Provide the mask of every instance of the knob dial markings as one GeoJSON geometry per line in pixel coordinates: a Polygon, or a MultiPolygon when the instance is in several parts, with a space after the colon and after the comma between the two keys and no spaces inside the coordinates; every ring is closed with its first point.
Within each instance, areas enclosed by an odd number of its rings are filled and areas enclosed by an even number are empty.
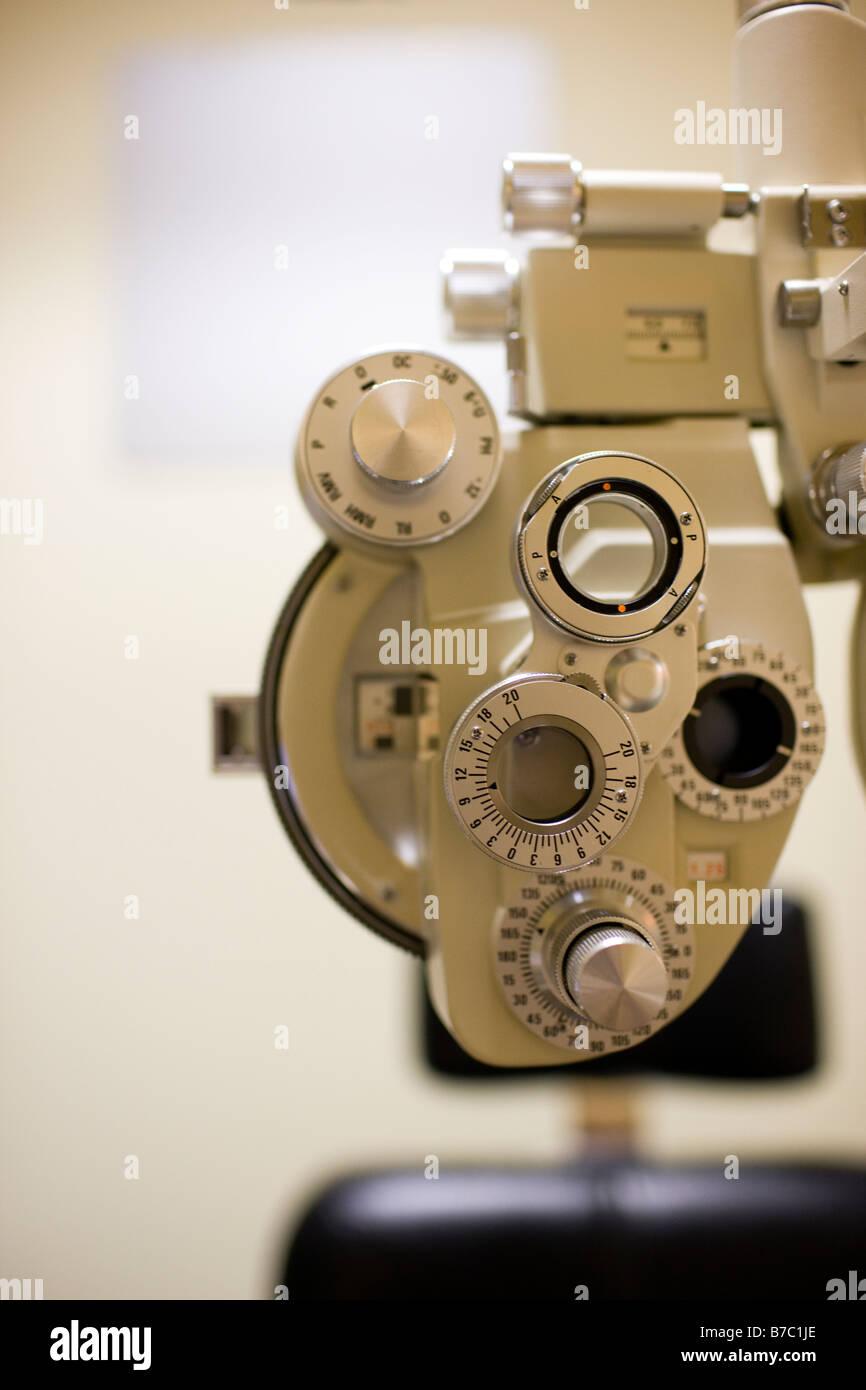
{"type": "Polygon", "coordinates": [[[315,395],[299,435],[296,465],[301,491],[314,517],[339,545],[349,536],[372,545],[408,547],[439,541],[471,521],[486,501],[495,484],[500,464],[499,432],[493,410],[478,384],[450,360],[415,349],[378,350],[338,371],[315,395]]]}
{"type": "Polygon", "coordinates": [[[685,1008],[695,964],[695,928],[675,920],[676,903],[671,888],[647,866],[612,852],[580,870],[566,874],[536,873],[515,878],[494,921],[492,941],[495,972],[505,1003],[526,1027],[550,1044],[574,1052],[576,1060],[619,1051],[651,1036],[685,1008]]]}

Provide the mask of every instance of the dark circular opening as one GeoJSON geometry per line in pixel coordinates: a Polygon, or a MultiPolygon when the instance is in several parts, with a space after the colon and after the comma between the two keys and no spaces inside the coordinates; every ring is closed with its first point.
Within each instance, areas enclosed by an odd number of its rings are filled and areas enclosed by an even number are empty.
{"type": "Polygon", "coordinates": [[[584,742],[575,734],[557,725],[541,724],[517,729],[503,740],[495,769],[495,779],[490,788],[498,791],[509,809],[521,819],[541,824],[557,822],[575,814],[586,801],[592,788],[593,776],[590,754],[584,742]]]}
{"type": "Polygon", "coordinates": [[[760,785],[775,776],[791,757],[796,735],[794,716],[786,699],[774,685],[755,676],[730,676],[711,681],[698,693],[693,710],[684,723],[683,730],[686,749],[694,766],[704,777],[720,786],[742,788],[760,785]]]}

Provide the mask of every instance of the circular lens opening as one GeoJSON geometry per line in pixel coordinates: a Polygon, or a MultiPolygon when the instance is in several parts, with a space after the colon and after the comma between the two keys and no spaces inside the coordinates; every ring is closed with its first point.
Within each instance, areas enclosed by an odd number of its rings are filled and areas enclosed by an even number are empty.
{"type": "Polygon", "coordinates": [[[791,755],[796,735],[793,714],[783,695],[771,684],[755,677],[722,677],[704,687],[695,700],[695,711],[684,723],[684,739],[690,759],[700,773],[714,783],[729,787],[758,785],[776,775],[791,755]]]}
{"type": "Polygon", "coordinates": [[[503,738],[490,785],[490,790],[497,790],[509,809],[521,819],[541,824],[563,820],[575,814],[586,801],[592,789],[593,778],[591,757],[586,745],[578,736],[557,725],[538,724],[513,730],[503,738]]]}
{"type": "Polygon", "coordinates": [[[633,603],[651,590],[658,581],[667,560],[666,536],[661,522],[653,510],[642,500],[624,493],[611,491],[579,503],[565,514],[559,529],[556,546],[561,567],[574,588],[596,601],[614,604],[633,603]]]}

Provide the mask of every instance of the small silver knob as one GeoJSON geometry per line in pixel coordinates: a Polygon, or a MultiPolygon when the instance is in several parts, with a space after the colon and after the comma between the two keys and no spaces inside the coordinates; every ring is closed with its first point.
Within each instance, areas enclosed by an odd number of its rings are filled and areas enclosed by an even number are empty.
{"type": "Polygon", "coordinates": [[[574,235],[583,219],[584,191],[581,177],[582,165],[567,154],[511,154],[505,160],[503,166],[503,203],[504,223],[507,230],[516,234],[527,232],[547,232],[574,235]]]}
{"type": "Polygon", "coordinates": [[[658,706],[669,688],[669,674],[666,666],[654,653],[639,647],[622,650],[609,664],[605,673],[605,684],[607,691],[628,713],[645,712],[658,706]]]}
{"type": "Polygon", "coordinates": [[[456,337],[476,337],[501,336],[513,329],[516,322],[517,293],[519,262],[505,251],[469,250],[448,250],[439,265],[443,276],[443,300],[449,335],[456,337]]]}
{"type": "Polygon", "coordinates": [[[821,315],[821,287],[816,281],[791,279],[780,283],[777,299],[777,315],[779,324],[784,327],[812,327],[818,323],[821,315]]]}
{"type": "Polygon", "coordinates": [[[385,382],[372,388],[356,408],[351,424],[351,444],[356,461],[365,474],[374,481],[395,488],[412,488],[428,483],[445,467],[453,453],[456,441],[456,431],[453,417],[447,405],[437,397],[429,397],[424,383],[399,379],[385,382]]]}
{"type": "Polygon", "coordinates": [[[655,946],[637,931],[614,921],[591,929],[580,935],[568,949],[563,964],[563,981],[568,994],[582,1014],[597,1025],[615,1031],[627,1031],[650,1022],[656,1018],[665,1001],[668,985],[667,971],[663,959],[655,946]]]}

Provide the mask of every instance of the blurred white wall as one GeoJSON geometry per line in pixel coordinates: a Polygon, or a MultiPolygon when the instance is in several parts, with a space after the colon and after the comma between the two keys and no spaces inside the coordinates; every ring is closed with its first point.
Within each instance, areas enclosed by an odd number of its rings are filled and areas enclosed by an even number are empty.
{"type": "MultiPolygon", "coordinates": [[[[289,469],[290,440],[310,392],[334,366],[380,340],[445,345],[438,316],[438,253],[446,246],[498,242],[498,161],[508,149],[567,148],[590,167],[716,167],[720,150],[673,146],[672,110],[699,100],[727,105],[735,0],[593,0],[585,12],[565,2],[305,3],[92,3],[52,0],[8,15],[2,57],[2,418],[3,496],[44,499],[44,543],[2,537],[2,976],[0,1018],[3,1125],[1,1275],[43,1277],[46,1297],[269,1297],[284,1226],[307,1193],[330,1174],[379,1161],[557,1159],[573,1144],[570,1088],[542,1082],[467,1090],[430,1079],[415,1056],[415,964],[353,923],[316,886],[287,843],[258,776],[214,777],[209,760],[209,694],[255,690],[273,617],[319,536],[297,500],[289,469]],[[291,506],[290,532],[274,529],[275,506],[291,506]],[[276,1025],[289,1026],[289,1051],[273,1049],[276,1025]],[[140,897],[140,920],[123,916],[127,894],[140,897]],[[139,1157],[140,1179],[124,1178],[125,1156],[139,1157]],[[128,114],[140,118],[139,140],[122,135],[128,114]],[[138,637],[140,658],[124,659],[126,637],[138,637]],[[140,378],[139,400],[124,397],[128,376],[140,378]]],[[[846,665],[852,590],[844,585],[811,593],[820,685],[832,723],[824,769],[806,799],[777,878],[814,906],[827,1034],[826,1067],[812,1080],[772,1088],[653,1083],[641,1087],[646,1151],[656,1156],[866,1155],[866,1106],[861,1078],[866,1022],[860,999],[866,959],[858,886],[866,813],[849,740],[846,665]]],[[[451,350],[502,407],[504,374],[498,345],[451,350]]]]}

